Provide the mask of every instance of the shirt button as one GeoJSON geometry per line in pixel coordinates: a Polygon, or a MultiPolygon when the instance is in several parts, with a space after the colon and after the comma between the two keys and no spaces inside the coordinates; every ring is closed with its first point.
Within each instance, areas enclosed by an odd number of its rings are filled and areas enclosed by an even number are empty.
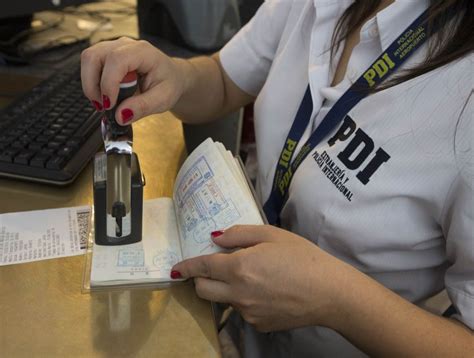
{"type": "Polygon", "coordinates": [[[377,26],[373,26],[369,31],[369,35],[374,38],[378,36],[379,34],[379,32],[377,26]]]}

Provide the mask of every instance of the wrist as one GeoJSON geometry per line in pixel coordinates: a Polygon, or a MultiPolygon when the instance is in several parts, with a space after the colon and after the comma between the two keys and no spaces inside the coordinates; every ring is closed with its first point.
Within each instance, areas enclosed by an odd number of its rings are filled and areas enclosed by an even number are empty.
{"type": "Polygon", "coordinates": [[[351,320],[351,311],[356,308],[357,302],[359,299],[358,286],[362,273],[351,266],[333,257],[336,262],[331,273],[330,279],[327,280],[327,303],[323,315],[319,319],[319,324],[342,333],[348,321],[351,320]]]}
{"type": "Polygon", "coordinates": [[[193,86],[194,81],[195,77],[193,73],[193,65],[188,60],[180,58],[171,58],[172,61],[175,68],[177,78],[179,83],[180,91],[180,97],[184,96],[193,86]]]}

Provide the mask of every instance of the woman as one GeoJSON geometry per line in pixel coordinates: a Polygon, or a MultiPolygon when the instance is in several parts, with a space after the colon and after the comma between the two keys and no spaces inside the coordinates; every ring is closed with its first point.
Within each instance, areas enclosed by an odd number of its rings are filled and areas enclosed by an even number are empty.
{"type": "Polygon", "coordinates": [[[212,233],[213,241],[226,248],[243,248],[230,254],[214,254],[184,261],[174,266],[171,277],[195,277],[197,294],[212,301],[231,303],[243,316],[243,349],[247,356],[277,357],[386,355],[467,356],[474,351],[474,291],[472,121],[474,109],[473,89],[474,7],[470,0],[432,1],[373,1],[277,0],[265,2],[250,23],[216,55],[188,60],[169,58],[146,42],[125,39],[97,44],[83,53],[82,75],[84,91],[98,109],[110,107],[115,101],[120,80],[128,71],[137,70],[141,76],[141,94],[122,102],[115,115],[124,126],[148,114],[171,110],[185,122],[200,123],[255,101],[255,122],[259,165],[258,193],[281,226],[240,226],[212,233]],[[282,181],[274,177],[286,149],[297,155],[333,106],[358,78],[366,81],[370,89],[341,119],[306,156],[283,189],[289,192],[280,205],[272,205],[282,181]],[[438,317],[416,306],[445,287],[457,312],[452,318],[438,317]],[[309,107],[305,105],[308,120],[296,142],[288,142],[288,133],[299,115],[301,99],[309,97],[309,107]],[[390,58],[374,63],[394,40],[402,56],[411,55],[392,75],[390,58]],[[406,28],[428,8],[430,17],[421,36],[417,29],[406,28]]]}

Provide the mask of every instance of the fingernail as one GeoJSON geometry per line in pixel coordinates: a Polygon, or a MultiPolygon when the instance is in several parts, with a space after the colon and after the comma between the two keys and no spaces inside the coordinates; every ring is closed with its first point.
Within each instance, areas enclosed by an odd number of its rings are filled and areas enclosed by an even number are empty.
{"type": "Polygon", "coordinates": [[[211,232],[211,236],[212,238],[216,238],[222,235],[225,232],[222,230],[219,230],[211,232]]]}
{"type": "Polygon", "coordinates": [[[109,109],[111,104],[110,105],[110,100],[108,96],[104,95],[102,95],[102,100],[103,108],[108,109],[109,109]]]}
{"type": "Polygon", "coordinates": [[[103,107],[102,106],[98,101],[93,100],[91,101],[97,112],[98,111],[102,111],[103,107]]]}
{"type": "Polygon", "coordinates": [[[180,272],[178,271],[172,270],[170,274],[170,277],[173,279],[178,279],[182,278],[182,276],[180,272]]]}
{"type": "Polygon", "coordinates": [[[132,120],[134,114],[132,110],[128,108],[126,108],[121,110],[122,122],[125,124],[132,120]]]}

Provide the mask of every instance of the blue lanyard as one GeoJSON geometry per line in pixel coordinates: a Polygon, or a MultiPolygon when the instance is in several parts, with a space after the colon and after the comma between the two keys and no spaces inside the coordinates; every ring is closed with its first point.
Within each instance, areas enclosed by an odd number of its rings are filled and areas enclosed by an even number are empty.
{"type": "Polygon", "coordinates": [[[310,86],[308,85],[302,101],[281,152],[276,168],[271,193],[263,208],[270,224],[279,224],[279,215],[288,197],[288,190],[295,172],[305,158],[344,118],[353,107],[369,94],[372,88],[381,83],[399,68],[428,38],[426,21],[428,16],[428,9],[408,26],[406,30],[397,38],[389,46],[339,99],[333,106],[293,160],[292,159],[295,149],[310,121],[313,108],[310,86]]]}

